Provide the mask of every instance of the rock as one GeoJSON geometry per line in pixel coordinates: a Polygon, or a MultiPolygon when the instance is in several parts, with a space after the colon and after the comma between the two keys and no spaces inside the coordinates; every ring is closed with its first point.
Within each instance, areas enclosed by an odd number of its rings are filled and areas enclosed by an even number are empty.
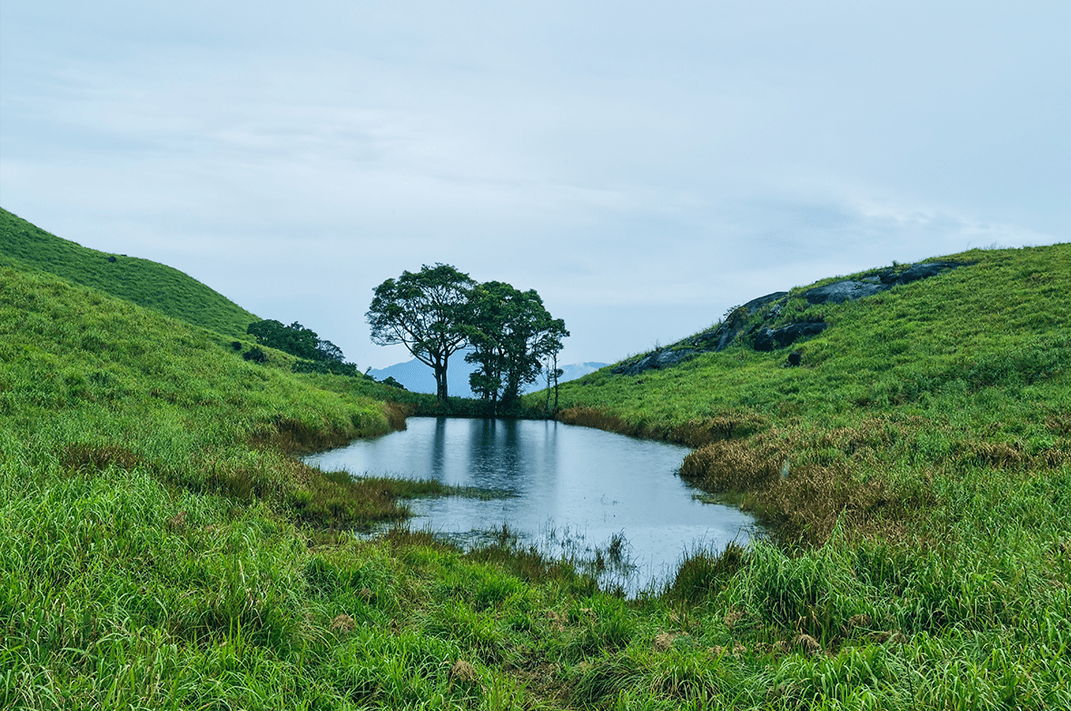
{"type": "Polygon", "coordinates": [[[903,271],[898,273],[892,269],[885,269],[872,276],[864,277],[859,281],[847,280],[808,290],[802,294],[811,305],[826,303],[841,303],[886,291],[894,286],[908,284],[964,265],[948,262],[928,262],[914,265],[903,271]]]}
{"type": "Polygon", "coordinates": [[[846,280],[821,287],[811,289],[803,293],[803,297],[812,305],[828,303],[839,304],[843,302],[877,294],[890,288],[883,284],[866,283],[859,281],[846,280]]]}
{"type": "Polygon", "coordinates": [[[800,365],[802,356],[799,351],[795,351],[790,353],[788,357],[788,361],[789,365],[794,367],[800,365]]]}
{"type": "Polygon", "coordinates": [[[760,351],[770,351],[790,345],[800,338],[815,335],[822,332],[829,325],[823,322],[804,322],[792,324],[778,329],[770,329],[764,326],[758,330],[754,338],[754,349],[760,351]]]}
{"type": "Polygon", "coordinates": [[[962,264],[946,262],[932,262],[930,263],[923,263],[914,265],[897,276],[895,283],[900,284],[905,284],[936,275],[944,271],[953,269],[963,265],[962,264]]]}
{"type": "MultiPolygon", "coordinates": [[[[719,352],[730,346],[746,325],[746,319],[739,323],[732,324],[728,323],[724,324],[719,328],[723,332],[719,335],[717,343],[713,350],[719,352]]],[[[763,307],[770,303],[787,297],[788,292],[774,292],[745,303],[740,309],[745,311],[748,319],[763,307]]]]}
{"type": "Polygon", "coordinates": [[[638,362],[628,365],[622,365],[612,371],[613,374],[637,375],[648,370],[670,367],[690,358],[696,354],[696,349],[682,348],[673,350],[664,349],[653,352],[638,362]]]}
{"type": "MultiPolygon", "coordinates": [[[[779,317],[788,292],[775,292],[752,300],[731,310],[724,321],[696,335],[618,366],[611,371],[615,375],[638,375],[649,370],[659,370],[671,367],[706,352],[719,352],[729,347],[743,335],[754,335],[754,349],[768,351],[786,347],[800,338],[815,335],[826,328],[826,324],[821,322],[794,323],[774,330],[761,323],[750,327],[754,315],[768,305],[773,304],[762,321],[769,324],[779,317]]],[[[899,285],[907,284],[964,265],[950,262],[928,262],[914,265],[900,272],[892,268],[878,270],[856,280],[845,280],[805,291],[802,295],[811,305],[830,303],[838,304],[881,293],[899,285]]],[[[798,354],[792,354],[789,359],[789,365],[798,365],[802,357],[798,354]]],[[[589,385],[585,380],[580,385],[589,385]]]]}

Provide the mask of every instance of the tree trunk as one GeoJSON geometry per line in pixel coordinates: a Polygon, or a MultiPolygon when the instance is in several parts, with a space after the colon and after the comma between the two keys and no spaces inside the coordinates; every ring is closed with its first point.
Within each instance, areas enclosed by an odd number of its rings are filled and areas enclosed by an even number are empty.
{"type": "MultiPolygon", "coordinates": [[[[553,355],[553,367],[554,389],[554,412],[557,413],[558,409],[559,379],[559,374],[560,372],[557,365],[558,361],[557,354],[556,351],[553,355]]],[[[548,379],[548,401],[549,399],[549,377],[548,379]]]]}
{"type": "Polygon", "coordinates": [[[546,374],[546,390],[545,411],[548,415],[550,412],[550,400],[551,378],[552,373],[550,367],[550,363],[548,359],[546,374]]]}
{"type": "Polygon", "coordinates": [[[444,404],[447,402],[448,394],[448,388],[445,369],[440,372],[436,372],[437,394],[437,398],[440,403],[444,404]]]}
{"type": "Polygon", "coordinates": [[[434,369],[437,388],[437,398],[440,404],[446,404],[448,396],[447,367],[448,363],[448,357],[436,362],[434,369]]]}

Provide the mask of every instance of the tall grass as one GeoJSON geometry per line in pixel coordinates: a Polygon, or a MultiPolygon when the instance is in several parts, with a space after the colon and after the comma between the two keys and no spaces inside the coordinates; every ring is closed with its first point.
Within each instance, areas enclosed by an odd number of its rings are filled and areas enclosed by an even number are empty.
{"type": "Polygon", "coordinates": [[[1068,249],[1059,248],[972,254],[976,265],[863,302],[825,309],[831,328],[806,344],[803,368],[782,368],[779,356],[732,350],[642,378],[595,377],[562,387],[579,421],[680,441],[697,448],[683,473],[708,489],[725,491],[778,525],[779,537],[723,551],[694,551],[682,560],[674,580],[631,601],[599,589],[593,577],[524,548],[505,531],[495,545],[465,553],[403,525],[364,541],[350,530],[405,516],[404,497],[444,493],[434,486],[328,475],[299,464],[289,453],[401,426],[408,406],[389,405],[378,385],[359,379],[291,373],[286,356],[272,351],[267,364],[248,364],[219,335],[8,261],[0,280],[0,708],[65,709],[348,709],[1071,708],[1071,390],[1066,369],[1068,249]]]}

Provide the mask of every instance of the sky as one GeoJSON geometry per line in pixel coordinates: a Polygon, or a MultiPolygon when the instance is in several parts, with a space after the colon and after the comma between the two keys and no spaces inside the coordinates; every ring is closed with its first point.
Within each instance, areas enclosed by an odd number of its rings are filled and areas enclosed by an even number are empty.
{"type": "Polygon", "coordinates": [[[548,310],[571,330],[560,363],[612,362],[688,336],[716,322],[728,309],[759,296],[828,277],[980,247],[1040,245],[1071,241],[1071,2],[900,1],[510,2],[223,1],[203,2],[0,0],[0,206],[55,234],[94,249],[150,259],[181,269],[261,317],[300,323],[338,345],[363,371],[410,359],[404,348],[372,345],[365,317],[376,284],[426,264],[449,263],[479,281],[499,280],[539,292],[548,310]]]}

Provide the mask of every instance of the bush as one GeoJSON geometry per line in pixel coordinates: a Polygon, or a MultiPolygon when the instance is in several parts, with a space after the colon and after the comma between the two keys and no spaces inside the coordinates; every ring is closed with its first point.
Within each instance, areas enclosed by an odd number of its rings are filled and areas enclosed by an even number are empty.
{"type": "Polygon", "coordinates": [[[243,354],[243,358],[247,361],[259,363],[263,363],[267,361],[267,355],[261,350],[255,347],[243,354]]]}
{"type": "Polygon", "coordinates": [[[708,491],[721,493],[751,491],[761,489],[774,481],[781,471],[783,456],[770,448],[756,448],[751,442],[744,440],[725,440],[711,443],[689,454],[683,462],[680,473],[682,478],[708,491]]]}

